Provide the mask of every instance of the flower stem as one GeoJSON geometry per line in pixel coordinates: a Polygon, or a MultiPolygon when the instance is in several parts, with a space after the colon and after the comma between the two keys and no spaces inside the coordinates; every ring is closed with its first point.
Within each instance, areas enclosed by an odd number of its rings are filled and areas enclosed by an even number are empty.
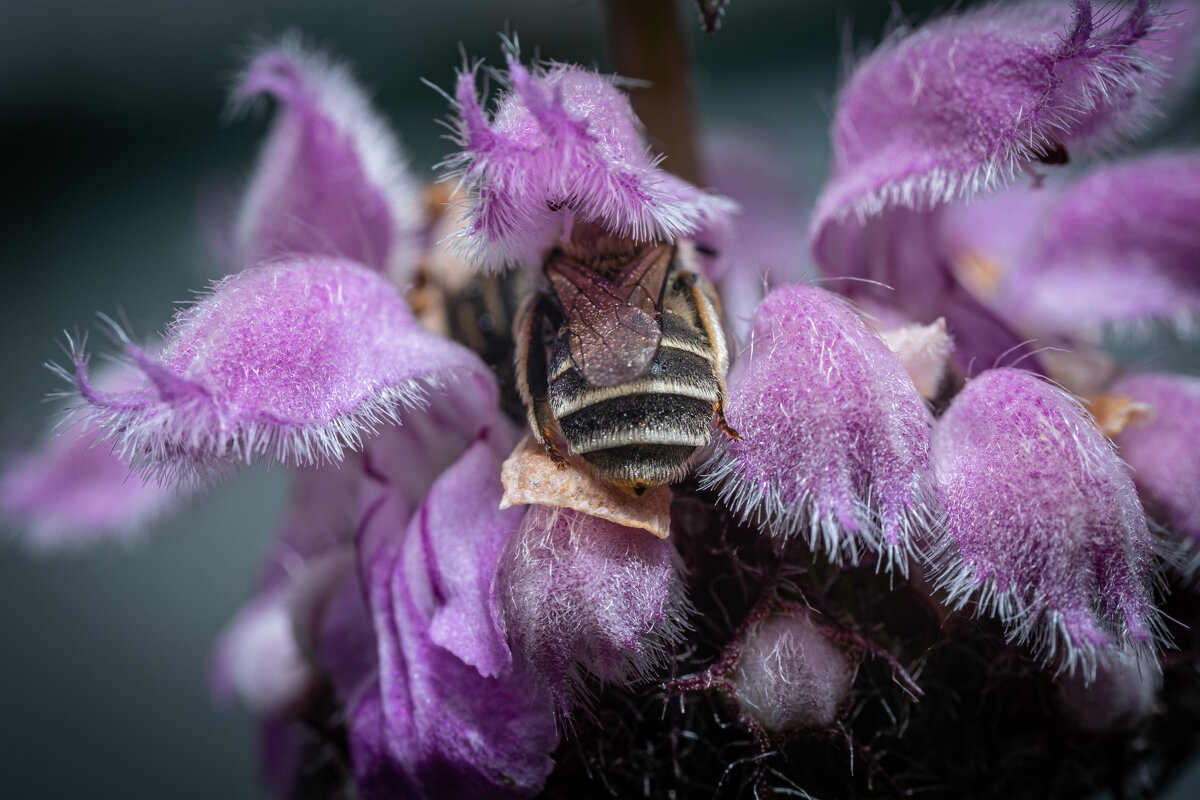
{"type": "Polygon", "coordinates": [[[645,125],[648,139],[654,151],[667,156],[662,167],[687,180],[698,184],[700,177],[694,135],[691,93],[691,58],[682,23],[677,14],[675,0],[607,0],[605,4],[611,67],[621,76],[650,82],[649,88],[638,88],[630,94],[634,110],[645,125]]]}

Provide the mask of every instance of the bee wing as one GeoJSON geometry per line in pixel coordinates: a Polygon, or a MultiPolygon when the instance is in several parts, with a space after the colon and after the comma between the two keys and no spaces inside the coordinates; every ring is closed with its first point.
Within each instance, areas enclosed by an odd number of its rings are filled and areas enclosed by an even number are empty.
{"type": "Polygon", "coordinates": [[[652,360],[661,339],[659,303],[671,261],[671,247],[663,245],[650,248],[636,258],[614,282],[567,259],[556,259],[547,264],[547,273],[564,309],[567,321],[571,359],[585,379],[594,386],[611,386],[629,382],[644,373],[652,360]]]}

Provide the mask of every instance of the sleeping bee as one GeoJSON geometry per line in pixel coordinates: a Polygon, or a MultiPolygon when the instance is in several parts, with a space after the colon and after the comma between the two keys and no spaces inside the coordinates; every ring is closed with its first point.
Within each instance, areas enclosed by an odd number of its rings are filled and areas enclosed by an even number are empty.
{"type": "Polygon", "coordinates": [[[719,301],[707,279],[688,267],[695,258],[691,242],[637,243],[577,228],[571,241],[553,250],[543,265],[549,288],[531,296],[515,320],[517,385],[534,435],[560,467],[567,462],[555,442],[559,432],[570,453],[581,456],[601,478],[640,495],[649,488],[682,479],[695,453],[711,439],[715,414],[717,426],[730,438],[739,438],[723,417],[728,354],[720,320],[719,301]]]}

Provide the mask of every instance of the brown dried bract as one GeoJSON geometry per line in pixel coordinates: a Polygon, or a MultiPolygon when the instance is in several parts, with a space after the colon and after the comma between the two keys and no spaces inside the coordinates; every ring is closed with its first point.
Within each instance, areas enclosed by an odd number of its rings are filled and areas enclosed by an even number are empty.
{"type": "Polygon", "coordinates": [[[517,505],[536,504],[550,507],[569,508],[628,527],[642,529],[661,539],[669,537],[671,490],[665,485],[654,487],[639,498],[595,477],[574,458],[569,459],[567,469],[561,469],[550,457],[546,449],[527,435],[503,464],[501,477],[505,492],[500,505],[501,509],[517,505]]]}
{"type": "Polygon", "coordinates": [[[1149,421],[1154,413],[1152,407],[1145,403],[1136,401],[1128,396],[1104,393],[1096,393],[1084,398],[1084,404],[1095,420],[1098,428],[1107,438],[1111,439],[1121,433],[1127,426],[1142,424],[1149,421]]]}

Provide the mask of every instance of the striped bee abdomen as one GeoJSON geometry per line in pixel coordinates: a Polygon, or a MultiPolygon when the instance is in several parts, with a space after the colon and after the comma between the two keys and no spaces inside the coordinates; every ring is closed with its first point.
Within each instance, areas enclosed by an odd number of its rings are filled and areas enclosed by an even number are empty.
{"type": "Polygon", "coordinates": [[[571,450],[582,457],[612,482],[635,489],[671,482],[682,476],[694,452],[711,439],[714,408],[721,398],[720,387],[714,374],[711,345],[686,319],[669,310],[663,314],[663,338],[646,372],[631,382],[603,387],[590,385],[571,361],[566,337],[558,338],[549,363],[549,405],[571,450]]]}

